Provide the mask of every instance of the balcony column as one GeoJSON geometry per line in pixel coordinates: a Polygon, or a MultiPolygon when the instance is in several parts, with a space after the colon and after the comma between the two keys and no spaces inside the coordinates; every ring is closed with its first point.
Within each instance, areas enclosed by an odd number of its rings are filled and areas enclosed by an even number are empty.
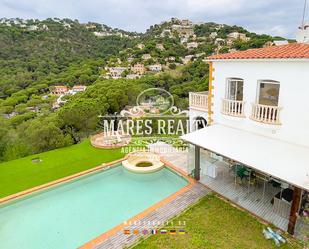
{"type": "Polygon", "coordinates": [[[297,216],[300,206],[302,191],[300,188],[296,187],[294,187],[292,204],[289,219],[288,230],[288,234],[289,232],[292,236],[294,233],[295,227],[297,219],[297,216]]]}
{"type": "Polygon", "coordinates": [[[195,158],[194,162],[195,160],[195,165],[194,176],[195,180],[199,181],[200,179],[200,147],[195,145],[195,157],[193,158],[195,158]]]}

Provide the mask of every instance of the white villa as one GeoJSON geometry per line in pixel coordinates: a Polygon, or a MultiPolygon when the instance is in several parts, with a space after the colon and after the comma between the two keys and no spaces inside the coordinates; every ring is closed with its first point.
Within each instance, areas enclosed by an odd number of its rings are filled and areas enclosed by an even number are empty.
{"type": "Polygon", "coordinates": [[[186,46],[187,48],[188,49],[193,49],[198,47],[198,43],[196,42],[189,42],[189,44],[188,42],[186,46]]]}
{"type": "Polygon", "coordinates": [[[125,67],[112,67],[108,69],[109,71],[109,75],[111,78],[116,79],[121,78],[122,73],[129,68],[125,67]]]}
{"type": "Polygon", "coordinates": [[[143,54],[142,57],[143,60],[148,60],[152,58],[150,54],[143,54]]]}
{"type": "Polygon", "coordinates": [[[217,32],[211,32],[209,36],[210,38],[215,39],[217,36],[218,35],[217,32]]]}
{"type": "Polygon", "coordinates": [[[162,71],[162,65],[160,64],[152,64],[154,65],[149,65],[148,67],[150,71],[157,72],[162,71]]]}
{"type": "Polygon", "coordinates": [[[216,192],[259,217],[292,234],[298,230],[303,225],[299,218],[305,205],[309,205],[305,200],[309,190],[309,83],[309,44],[301,43],[295,43],[286,45],[267,47],[259,49],[252,49],[245,51],[211,56],[207,58],[209,65],[209,92],[189,93],[191,134],[183,135],[183,139],[191,144],[189,164],[189,170],[195,178],[216,192]],[[194,124],[199,120],[208,126],[194,124]]]}

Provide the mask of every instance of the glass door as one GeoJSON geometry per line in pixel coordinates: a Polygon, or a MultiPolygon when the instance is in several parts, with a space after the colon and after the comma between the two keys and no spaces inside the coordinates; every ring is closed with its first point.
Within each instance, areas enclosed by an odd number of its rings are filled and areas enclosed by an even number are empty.
{"type": "Polygon", "coordinates": [[[227,99],[236,101],[242,101],[243,99],[243,80],[234,79],[230,79],[228,82],[227,96],[226,97],[227,99]]]}

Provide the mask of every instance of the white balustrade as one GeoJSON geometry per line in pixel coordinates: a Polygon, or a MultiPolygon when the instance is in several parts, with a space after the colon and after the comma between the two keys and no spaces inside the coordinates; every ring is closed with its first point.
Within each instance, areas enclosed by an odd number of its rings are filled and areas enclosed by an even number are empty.
{"type": "Polygon", "coordinates": [[[245,103],[244,101],[240,101],[227,99],[223,99],[222,101],[222,105],[221,112],[226,115],[234,116],[239,117],[244,117],[244,107],[245,103]]]}
{"type": "Polygon", "coordinates": [[[190,108],[195,108],[204,110],[208,110],[208,92],[201,92],[193,93],[195,92],[190,92],[189,95],[189,104],[190,108]]]}
{"type": "Polygon", "coordinates": [[[264,105],[258,104],[252,104],[252,108],[251,119],[260,122],[270,124],[280,124],[280,115],[281,107],[275,106],[264,105]]]}

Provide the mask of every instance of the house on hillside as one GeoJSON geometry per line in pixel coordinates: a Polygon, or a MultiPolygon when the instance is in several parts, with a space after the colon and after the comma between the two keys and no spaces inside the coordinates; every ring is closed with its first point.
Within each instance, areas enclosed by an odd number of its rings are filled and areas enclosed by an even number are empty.
{"type": "Polygon", "coordinates": [[[126,79],[136,79],[141,77],[141,75],[137,74],[128,74],[127,76],[126,74],[126,79]]]}
{"type": "Polygon", "coordinates": [[[150,54],[143,54],[142,57],[143,60],[147,60],[152,58],[150,54]]]}
{"type": "Polygon", "coordinates": [[[180,24],[183,26],[192,26],[193,25],[192,21],[191,21],[187,19],[182,19],[184,20],[180,20],[180,24]]]}
{"type": "Polygon", "coordinates": [[[172,31],[169,29],[164,29],[160,35],[160,37],[167,37],[165,36],[169,37],[172,37],[172,31]]]}
{"type": "Polygon", "coordinates": [[[27,30],[30,31],[36,31],[40,28],[36,25],[31,25],[27,27],[27,30]]]}
{"type": "Polygon", "coordinates": [[[227,42],[230,42],[231,43],[236,40],[240,40],[246,42],[250,40],[250,37],[247,37],[246,34],[241,33],[237,32],[231,32],[233,33],[229,33],[227,36],[227,42]]]}
{"type": "Polygon", "coordinates": [[[162,45],[164,44],[156,44],[156,48],[162,51],[165,50],[164,46],[162,45]]]}
{"type": "Polygon", "coordinates": [[[52,94],[57,95],[68,94],[69,92],[68,88],[67,86],[59,85],[55,85],[57,86],[53,86],[51,92],[52,94]]]}
{"type": "Polygon", "coordinates": [[[221,38],[216,38],[215,43],[215,45],[224,45],[225,44],[225,40],[221,38]]]}
{"type": "Polygon", "coordinates": [[[121,77],[122,73],[126,70],[127,70],[127,67],[113,67],[109,68],[109,76],[114,79],[122,78],[121,77]]]}
{"type": "Polygon", "coordinates": [[[264,48],[274,46],[275,44],[271,41],[267,41],[263,46],[264,48]]]}
{"type": "Polygon", "coordinates": [[[187,48],[188,49],[193,49],[198,47],[198,43],[196,42],[189,42],[189,44],[188,42],[186,46],[187,48]]]}
{"type": "Polygon", "coordinates": [[[162,65],[160,64],[152,64],[154,65],[149,65],[148,67],[150,71],[154,72],[158,72],[162,71],[162,65]]]}
{"type": "Polygon", "coordinates": [[[300,228],[302,224],[300,219],[304,205],[308,205],[309,180],[309,107],[308,103],[309,95],[309,44],[298,43],[255,49],[233,53],[214,55],[207,58],[209,65],[209,92],[191,92],[189,96],[191,134],[184,135],[182,139],[191,144],[188,171],[199,181],[231,201],[244,208],[261,218],[292,234],[300,228]]]}
{"type": "Polygon", "coordinates": [[[127,57],[127,61],[130,63],[133,62],[134,58],[133,57],[129,57],[128,59],[127,57]]]}
{"type": "Polygon", "coordinates": [[[145,47],[146,46],[142,43],[140,43],[135,46],[139,49],[144,49],[145,47]]]}
{"type": "Polygon", "coordinates": [[[195,56],[193,55],[186,55],[185,57],[181,58],[181,60],[183,64],[187,64],[194,59],[195,56]]]}
{"type": "Polygon", "coordinates": [[[188,37],[181,37],[180,39],[180,43],[183,44],[188,42],[188,37]]]}
{"type": "Polygon", "coordinates": [[[176,60],[177,59],[173,56],[170,56],[164,60],[167,62],[175,62],[176,60]]]}
{"type": "Polygon", "coordinates": [[[218,35],[217,32],[211,32],[209,36],[210,38],[215,39],[217,36],[218,35]]]}
{"type": "Polygon", "coordinates": [[[84,85],[77,85],[73,86],[73,87],[71,91],[72,91],[72,94],[77,94],[75,93],[84,92],[85,91],[87,87],[84,85]]]}
{"type": "Polygon", "coordinates": [[[139,63],[135,64],[132,68],[131,66],[131,70],[134,74],[143,75],[144,75],[146,71],[146,69],[144,65],[145,64],[139,63]]]}

